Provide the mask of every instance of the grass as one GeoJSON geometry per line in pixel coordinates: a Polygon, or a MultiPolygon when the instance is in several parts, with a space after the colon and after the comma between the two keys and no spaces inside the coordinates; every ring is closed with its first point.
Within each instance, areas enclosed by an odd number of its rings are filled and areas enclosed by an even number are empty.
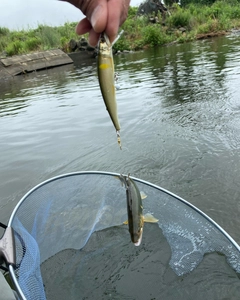
{"type": "Polygon", "coordinates": [[[129,16],[125,23],[121,26],[125,31],[125,33],[121,39],[114,46],[116,50],[120,50],[124,49],[131,50],[136,50],[148,47],[160,46],[172,42],[179,42],[181,43],[195,40],[200,36],[211,34],[217,34],[236,28],[240,28],[240,3],[236,0],[231,0],[225,1],[215,1],[212,5],[190,4],[184,7],[175,4],[169,9],[170,13],[163,22],[162,17],[158,15],[159,22],[154,24],[150,23],[148,17],[137,16],[137,8],[130,7],[129,16]]]}
{"type": "Polygon", "coordinates": [[[57,48],[63,48],[67,53],[68,49],[68,43],[71,38],[79,39],[75,32],[76,23],[66,23],[62,26],[56,27],[52,27],[45,25],[40,25],[35,29],[24,30],[16,31],[11,31],[8,29],[0,26],[0,53],[5,51],[8,56],[27,53],[35,51],[40,51],[52,49],[57,48]]]}
{"type": "MultiPolygon", "coordinates": [[[[169,8],[170,14],[165,16],[164,21],[159,13],[157,22],[153,24],[149,21],[149,17],[137,15],[137,7],[130,7],[127,19],[122,26],[125,32],[114,46],[114,50],[137,50],[146,48],[160,46],[172,42],[185,42],[194,40],[201,36],[211,33],[216,35],[220,32],[240,27],[240,2],[236,0],[215,1],[212,5],[202,5],[200,0],[197,4],[191,3],[183,7],[176,4],[169,8]]],[[[79,40],[81,38],[75,34],[75,27],[77,23],[65,23],[63,26],[55,27],[40,25],[35,29],[16,31],[10,31],[8,28],[0,27],[0,53],[5,51],[8,56],[56,48],[59,48],[66,52],[69,52],[68,44],[71,39],[79,40]]]]}

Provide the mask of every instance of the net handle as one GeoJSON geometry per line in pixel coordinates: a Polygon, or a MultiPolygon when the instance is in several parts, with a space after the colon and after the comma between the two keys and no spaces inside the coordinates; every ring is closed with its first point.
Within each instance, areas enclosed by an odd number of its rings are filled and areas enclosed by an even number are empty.
{"type": "Polygon", "coordinates": [[[16,266],[16,252],[15,243],[14,232],[12,228],[13,227],[8,227],[4,224],[0,222],[0,227],[4,228],[6,230],[5,231],[0,241],[0,264],[1,268],[6,269],[6,268],[1,265],[5,264],[7,267],[10,265],[16,266]]]}

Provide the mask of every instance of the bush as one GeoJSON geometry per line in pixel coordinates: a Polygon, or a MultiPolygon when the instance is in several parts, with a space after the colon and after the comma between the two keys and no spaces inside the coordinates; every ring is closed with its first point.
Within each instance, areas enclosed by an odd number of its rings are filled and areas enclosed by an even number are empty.
{"type": "Polygon", "coordinates": [[[134,7],[130,6],[128,12],[128,18],[132,18],[136,16],[137,15],[138,7],[134,7]]]}
{"type": "Polygon", "coordinates": [[[205,33],[216,32],[224,30],[227,30],[229,27],[230,26],[229,19],[225,18],[220,18],[222,19],[209,19],[208,22],[203,24],[198,27],[197,33],[201,33],[201,34],[205,33]]]}
{"type": "Polygon", "coordinates": [[[3,52],[7,46],[7,41],[6,40],[1,38],[0,41],[0,52],[3,52]]]}
{"type": "Polygon", "coordinates": [[[175,12],[168,18],[167,23],[172,27],[189,27],[190,23],[190,21],[192,18],[192,16],[188,10],[185,10],[179,9],[175,12]]]}
{"type": "Polygon", "coordinates": [[[18,54],[22,54],[24,51],[24,45],[22,41],[16,41],[9,43],[5,50],[8,56],[16,55],[18,54]]]}
{"type": "Polygon", "coordinates": [[[10,31],[9,30],[9,29],[4,27],[0,27],[0,36],[4,36],[8,35],[10,31]]]}
{"type": "Polygon", "coordinates": [[[60,41],[61,45],[61,49],[65,52],[69,52],[69,39],[66,37],[61,37],[60,41]]]}
{"type": "Polygon", "coordinates": [[[57,27],[56,29],[58,33],[59,33],[61,37],[65,37],[69,39],[69,40],[73,38],[74,39],[78,38],[77,37],[77,33],[76,35],[75,30],[77,23],[78,22],[72,22],[70,23],[68,22],[66,23],[62,26],[57,27]]]}
{"type": "Polygon", "coordinates": [[[183,7],[188,5],[190,4],[194,4],[207,5],[211,5],[217,0],[181,0],[181,4],[183,7]]]}
{"type": "Polygon", "coordinates": [[[40,48],[41,42],[40,38],[33,37],[28,39],[25,42],[24,47],[25,45],[25,50],[27,51],[31,51],[36,50],[40,48]]]}
{"type": "Polygon", "coordinates": [[[149,45],[153,46],[162,45],[168,42],[169,41],[169,37],[162,31],[160,26],[158,25],[148,25],[148,26],[142,29],[142,33],[144,45],[149,45]]]}
{"type": "Polygon", "coordinates": [[[121,50],[119,51],[127,50],[131,50],[131,46],[129,41],[123,38],[120,38],[116,43],[115,45],[114,43],[113,49],[117,50],[115,51],[121,50]]]}
{"type": "Polygon", "coordinates": [[[57,47],[59,45],[61,36],[54,27],[47,26],[43,25],[39,25],[38,28],[37,37],[41,39],[43,46],[44,49],[48,49],[57,47]]]}

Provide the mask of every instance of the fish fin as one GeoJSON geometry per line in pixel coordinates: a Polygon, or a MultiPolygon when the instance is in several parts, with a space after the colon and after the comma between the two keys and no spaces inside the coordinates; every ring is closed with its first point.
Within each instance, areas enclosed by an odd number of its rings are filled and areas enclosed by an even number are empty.
{"type": "Polygon", "coordinates": [[[147,196],[143,191],[142,191],[140,191],[141,198],[142,200],[148,197],[147,196]]]}
{"type": "Polygon", "coordinates": [[[148,213],[143,216],[144,222],[155,223],[157,223],[159,220],[154,217],[154,216],[149,213],[148,213]]]}
{"type": "Polygon", "coordinates": [[[126,225],[128,224],[128,220],[127,220],[124,222],[122,223],[126,225]]]}

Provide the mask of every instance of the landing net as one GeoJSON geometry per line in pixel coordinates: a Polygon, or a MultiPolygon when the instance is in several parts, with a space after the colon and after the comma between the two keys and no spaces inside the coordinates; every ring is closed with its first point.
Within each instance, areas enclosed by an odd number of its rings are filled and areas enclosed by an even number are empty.
{"type": "MultiPolygon", "coordinates": [[[[125,190],[117,176],[120,174],[101,172],[80,172],[59,176],[46,181],[35,187],[23,197],[13,212],[8,225],[14,228],[15,233],[17,261],[16,269],[10,268],[10,272],[16,286],[20,299],[42,300],[46,299],[40,267],[41,263],[57,253],[65,249],[83,249],[93,232],[114,226],[121,225],[127,219],[126,198],[125,190]]],[[[236,242],[220,227],[206,215],[192,205],[180,198],[159,187],[139,179],[133,178],[136,182],[139,189],[147,195],[147,199],[143,201],[144,213],[151,213],[159,220],[158,224],[169,244],[171,249],[170,267],[179,276],[193,271],[203,259],[204,254],[216,251],[225,255],[228,263],[236,272],[240,273],[240,249],[236,242]]]]}

